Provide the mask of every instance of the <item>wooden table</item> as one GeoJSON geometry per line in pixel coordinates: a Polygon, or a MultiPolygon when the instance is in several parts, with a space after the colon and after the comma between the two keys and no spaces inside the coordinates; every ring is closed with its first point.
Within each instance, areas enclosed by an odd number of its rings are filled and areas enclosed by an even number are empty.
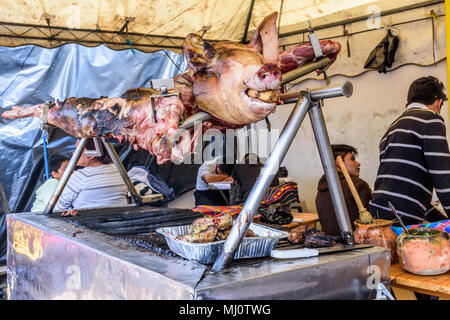
{"type": "Polygon", "coordinates": [[[438,296],[440,300],[450,300],[450,271],[444,274],[433,276],[422,276],[413,274],[406,271],[397,263],[392,265],[391,266],[391,288],[397,300],[416,300],[414,292],[436,296],[438,296]]]}
{"type": "Polygon", "coordinates": [[[297,227],[301,225],[312,225],[316,226],[316,222],[318,222],[319,218],[317,213],[292,213],[294,219],[302,219],[302,222],[294,222],[294,221],[287,225],[282,226],[291,229],[297,227]]]}

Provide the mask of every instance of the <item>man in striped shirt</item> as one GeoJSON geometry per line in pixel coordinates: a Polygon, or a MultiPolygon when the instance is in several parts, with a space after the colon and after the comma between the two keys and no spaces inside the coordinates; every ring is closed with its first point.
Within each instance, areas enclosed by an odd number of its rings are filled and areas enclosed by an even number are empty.
{"type": "Polygon", "coordinates": [[[431,204],[433,187],[447,215],[450,213],[450,157],[444,120],[439,114],[443,103],[447,99],[442,82],[431,76],[417,79],[409,86],[406,109],[389,127],[383,136],[379,144],[380,156],[380,164],[369,209],[374,217],[392,220],[396,218],[388,206],[388,201],[394,206],[403,222],[407,225],[441,220],[448,218],[439,213],[431,204]]]}

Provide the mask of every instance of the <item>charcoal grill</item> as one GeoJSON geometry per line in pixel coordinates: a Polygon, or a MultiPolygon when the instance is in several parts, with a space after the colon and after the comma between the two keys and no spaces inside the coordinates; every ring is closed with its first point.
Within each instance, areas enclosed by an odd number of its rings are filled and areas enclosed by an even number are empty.
{"type": "MultiPolygon", "coordinates": [[[[7,258],[8,284],[7,293],[9,299],[375,299],[378,290],[367,282],[375,276],[369,272],[376,268],[379,281],[389,288],[390,254],[387,249],[378,247],[367,248],[298,259],[275,259],[270,257],[234,260],[226,269],[216,272],[212,271],[212,266],[189,261],[172,253],[161,235],[155,232],[157,227],[189,224],[201,214],[186,209],[158,208],[145,205],[140,207],[108,208],[80,211],[77,217],[60,217],[57,211],[50,215],[31,213],[7,214],[8,253],[7,258]]],[[[278,242],[277,249],[300,248],[282,239],[278,242]]]]}

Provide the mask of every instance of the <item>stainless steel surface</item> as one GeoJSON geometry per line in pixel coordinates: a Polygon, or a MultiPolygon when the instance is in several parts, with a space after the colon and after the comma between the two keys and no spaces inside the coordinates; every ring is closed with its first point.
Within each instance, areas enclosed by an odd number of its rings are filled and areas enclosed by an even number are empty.
{"type": "Polygon", "coordinates": [[[397,213],[397,212],[393,205],[388,201],[388,204],[391,210],[394,214],[397,219],[401,225],[403,229],[406,234],[409,234],[409,231],[408,230],[401,219],[397,213]]]}
{"type": "Polygon", "coordinates": [[[82,138],[78,144],[68,164],[66,169],[63,174],[57,186],[45,208],[43,214],[51,214],[55,206],[73,171],[85,147],[87,141],[86,138],[82,138]]]}
{"type": "Polygon", "coordinates": [[[104,151],[102,146],[102,142],[100,141],[98,137],[93,137],[92,140],[94,144],[95,148],[94,150],[85,150],[84,153],[87,157],[101,157],[104,155],[104,151]]]}
{"type": "MultiPolygon", "coordinates": [[[[177,235],[184,235],[190,233],[190,225],[183,226],[160,228],[156,230],[160,234],[164,235],[170,249],[175,253],[187,259],[199,262],[205,264],[213,263],[223,249],[225,240],[206,243],[191,243],[177,239],[177,235]]],[[[287,237],[288,233],[283,231],[278,230],[262,225],[252,223],[248,228],[260,237],[244,238],[240,244],[234,256],[234,259],[252,258],[269,256],[271,251],[277,244],[279,239],[287,237]]]]}
{"type": "Polygon", "coordinates": [[[174,88],[174,82],[173,78],[169,78],[171,79],[152,79],[151,82],[152,88],[159,90],[163,88],[165,88],[165,90],[174,88]]]}
{"type": "Polygon", "coordinates": [[[298,100],[292,111],[290,116],[285,125],[279,138],[266,162],[239,215],[236,222],[233,226],[228,237],[225,242],[224,249],[218,257],[213,266],[214,271],[220,270],[233,259],[234,254],[238,247],[248,227],[252,221],[260,205],[262,198],[277,172],[307,112],[310,101],[307,97],[302,100],[298,100]]]}
{"type": "Polygon", "coordinates": [[[340,85],[336,86],[313,89],[309,91],[311,96],[311,101],[316,101],[324,99],[339,97],[343,96],[348,98],[352,95],[353,91],[353,87],[351,83],[352,82],[346,81],[340,85]]]}
{"type": "Polygon", "coordinates": [[[134,200],[136,205],[141,205],[143,202],[141,195],[137,191],[134,186],[133,183],[129,177],[119,157],[111,143],[107,142],[106,142],[105,138],[102,137],[101,139],[105,148],[109,155],[119,172],[121,176],[128,188],[134,200]]]}
{"type": "Polygon", "coordinates": [[[93,299],[97,300],[120,299],[192,299],[195,288],[206,269],[202,264],[145,250],[117,237],[110,236],[68,223],[61,219],[57,219],[41,214],[22,213],[7,215],[8,241],[8,254],[7,258],[8,276],[8,299],[93,299]]]}
{"type": "Polygon", "coordinates": [[[297,101],[298,99],[306,94],[309,94],[312,101],[316,101],[322,99],[344,96],[345,97],[350,97],[353,91],[353,87],[351,83],[346,81],[342,84],[337,86],[320,88],[307,91],[300,91],[294,92],[284,93],[280,95],[280,100],[282,100],[284,104],[293,103],[297,101]]]}
{"type": "Polygon", "coordinates": [[[378,283],[382,283],[390,289],[390,253],[384,248],[378,247],[366,248],[368,249],[355,250],[300,259],[270,259],[246,264],[232,265],[219,272],[206,271],[204,276],[196,288],[196,299],[240,300],[244,299],[267,300],[296,300],[300,299],[315,300],[327,299],[338,300],[353,300],[376,299],[378,283]]]}
{"type": "Polygon", "coordinates": [[[314,258],[278,260],[270,258],[244,259],[238,260],[221,272],[211,272],[209,268],[199,263],[142,249],[123,240],[68,223],[67,219],[32,213],[8,214],[8,257],[7,262],[9,299],[138,299],[353,299],[375,299],[379,282],[390,288],[390,251],[385,248],[377,247],[320,255],[314,258]]]}
{"type": "Polygon", "coordinates": [[[353,244],[354,242],[352,231],[352,226],[349,217],[348,212],[342,190],[341,185],[339,181],[335,163],[331,148],[329,139],[322,112],[318,102],[309,107],[309,114],[316,142],[324,171],[329,188],[334,210],[341,233],[347,244],[353,244]]]}

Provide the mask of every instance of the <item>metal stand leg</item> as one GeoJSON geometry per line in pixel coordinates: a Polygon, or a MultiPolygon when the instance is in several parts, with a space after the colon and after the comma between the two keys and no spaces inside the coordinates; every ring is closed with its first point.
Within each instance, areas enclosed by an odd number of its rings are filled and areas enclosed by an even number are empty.
{"type": "Polygon", "coordinates": [[[43,213],[46,214],[50,214],[52,213],[57,202],[62,192],[66,185],[68,180],[77,164],[80,157],[85,147],[86,143],[86,138],[82,138],[79,143],[75,151],[70,160],[68,165],[61,178],[46,207],[43,213]]]}
{"type": "Polygon", "coordinates": [[[308,111],[319,152],[322,164],[330,191],[334,210],[336,215],[338,224],[341,231],[342,236],[349,245],[354,243],[352,232],[352,228],[347,209],[340,182],[339,181],[334,159],[322,111],[319,102],[312,103],[308,111]]]}
{"type": "Polygon", "coordinates": [[[303,120],[306,115],[310,101],[307,97],[302,100],[298,100],[275,146],[262,170],[260,175],[250,193],[234,225],[231,230],[229,235],[224,244],[224,249],[215,262],[212,268],[213,271],[219,271],[233,259],[234,254],[259,207],[261,200],[277,172],[279,167],[303,120]]]}
{"type": "MultiPolygon", "coordinates": [[[[349,97],[352,93],[352,84],[346,81],[342,86],[325,88],[312,91],[305,91],[303,100],[298,100],[283,130],[262,171],[246,201],[224,244],[224,249],[217,258],[212,268],[212,271],[220,271],[231,261],[241,241],[260,205],[261,200],[278,170],[310,106],[311,102],[315,102],[327,98],[342,96],[349,97]]],[[[323,153],[328,160],[331,155],[331,151],[329,146],[328,137],[326,136],[325,142],[328,143],[328,149],[322,150],[321,157],[323,153]]],[[[340,222],[344,228],[342,233],[347,234],[348,226],[346,222],[340,222]]],[[[337,201],[343,201],[342,190],[338,188],[337,193],[340,192],[341,196],[337,201]]],[[[319,129],[319,135],[322,142],[324,131],[319,129]]],[[[320,121],[314,120],[314,123],[322,123],[320,121]]],[[[345,201],[341,205],[346,208],[345,201]]],[[[343,217],[338,216],[338,221],[343,217]]],[[[330,189],[335,187],[330,185],[330,189]]],[[[350,226],[350,234],[352,230],[350,226]]],[[[328,170],[324,172],[327,174],[328,170]]]]}
{"type": "MultiPolygon", "coordinates": [[[[74,169],[86,146],[87,138],[82,138],[79,143],[74,153],[71,158],[67,167],[45,209],[43,213],[46,214],[50,214],[53,212],[54,208],[74,169]]],[[[136,190],[123,165],[119,157],[111,143],[106,142],[104,138],[100,138],[105,148],[122,177],[134,199],[136,206],[142,205],[143,201],[141,196],[136,190]]],[[[97,137],[92,139],[98,139],[97,137]]]]}
{"type": "Polygon", "coordinates": [[[119,157],[111,143],[107,142],[102,136],[102,141],[109,155],[116,166],[122,178],[126,184],[135,202],[136,206],[140,206],[143,203],[141,195],[139,194],[135,188],[124,167],[119,157]]]}

